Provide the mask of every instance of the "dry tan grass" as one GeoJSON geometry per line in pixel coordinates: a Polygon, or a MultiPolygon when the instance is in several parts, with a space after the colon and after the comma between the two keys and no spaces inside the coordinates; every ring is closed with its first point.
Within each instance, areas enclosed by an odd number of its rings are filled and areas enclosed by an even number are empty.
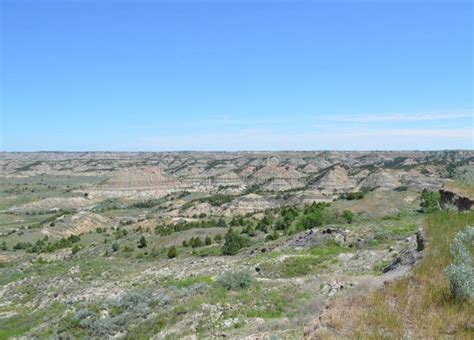
{"type": "Polygon", "coordinates": [[[446,190],[451,191],[461,196],[466,197],[472,200],[474,200],[474,186],[466,184],[467,183],[462,183],[455,181],[446,181],[444,184],[443,189],[446,190]]]}
{"type": "Polygon", "coordinates": [[[403,338],[408,337],[437,339],[451,336],[462,339],[474,339],[474,306],[472,302],[463,302],[455,300],[450,294],[448,282],[443,270],[452,262],[448,249],[455,233],[469,225],[474,225],[474,212],[468,214],[439,212],[426,218],[424,223],[428,244],[424,259],[416,265],[411,276],[386,284],[384,288],[375,292],[343,297],[335,301],[329,310],[325,312],[317,323],[316,332],[307,331],[307,336],[313,338],[403,338]]]}

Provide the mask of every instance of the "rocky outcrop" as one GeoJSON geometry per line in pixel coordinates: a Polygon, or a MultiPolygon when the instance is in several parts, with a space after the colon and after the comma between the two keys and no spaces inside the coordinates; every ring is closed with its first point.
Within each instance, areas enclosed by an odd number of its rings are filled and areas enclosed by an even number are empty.
{"type": "Polygon", "coordinates": [[[349,235],[349,231],[337,228],[329,227],[320,229],[316,228],[295,236],[292,241],[289,242],[289,246],[293,248],[309,248],[323,244],[328,241],[333,241],[337,244],[342,246],[346,244],[349,235]]]}
{"type": "Polygon", "coordinates": [[[398,269],[399,267],[406,266],[412,267],[414,264],[422,258],[422,252],[425,247],[425,239],[424,234],[422,230],[418,230],[416,234],[416,248],[409,248],[402,251],[399,254],[388,266],[383,269],[383,273],[386,273],[390,271],[398,269]]]}
{"type": "Polygon", "coordinates": [[[422,258],[422,256],[421,252],[415,249],[407,249],[400,252],[400,253],[392,262],[392,263],[383,269],[383,273],[386,273],[390,271],[398,269],[400,267],[407,266],[411,267],[418,261],[422,258]]]}
{"type": "Polygon", "coordinates": [[[439,190],[440,196],[440,206],[445,209],[451,206],[455,206],[459,211],[466,211],[471,210],[474,206],[474,200],[470,198],[449,190],[445,189],[439,190]]]}

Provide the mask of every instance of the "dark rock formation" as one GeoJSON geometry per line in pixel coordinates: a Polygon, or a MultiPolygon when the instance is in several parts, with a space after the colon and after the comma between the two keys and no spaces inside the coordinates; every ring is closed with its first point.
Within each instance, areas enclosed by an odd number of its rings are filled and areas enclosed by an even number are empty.
{"type": "Polygon", "coordinates": [[[455,206],[459,211],[469,211],[474,204],[474,201],[467,197],[462,196],[454,192],[443,189],[439,190],[440,196],[440,204],[441,208],[445,209],[449,205],[455,206]]]}
{"type": "Polygon", "coordinates": [[[418,230],[416,234],[417,250],[418,252],[423,251],[425,246],[425,242],[423,232],[422,230],[418,230]]]}
{"type": "Polygon", "coordinates": [[[418,230],[416,234],[416,241],[417,245],[416,250],[414,247],[409,249],[403,250],[392,262],[392,263],[383,269],[383,274],[388,272],[396,269],[403,266],[413,266],[416,262],[422,258],[422,252],[425,247],[425,241],[424,236],[422,230],[418,230]]]}
{"type": "Polygon", "coordinates": [[[421,253],[417,251],[414,249],[409,249],[402,251],[397,257],[390,265],[383,269],[383,273],[387,273],[388,272],[396,269],[402,266],[412,266],[422,257],[421,253]]]}
{"type": "Polygon", "coordinates": [[[347,238],[347,232],[341,229],[332,227],[328,227],[323,229],[311,229],[306,232],[295,237],[289,244],[292,247],[298,247],[307,248],[324,244],[327,240],[332,240],[340,245],[346,244],[347,238]]]}

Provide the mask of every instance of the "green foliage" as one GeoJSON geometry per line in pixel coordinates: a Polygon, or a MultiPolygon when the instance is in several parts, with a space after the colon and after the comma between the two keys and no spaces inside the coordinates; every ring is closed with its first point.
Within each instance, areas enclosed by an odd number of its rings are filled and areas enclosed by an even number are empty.
{"type": "Polygon", "coordinates": [[[283,207],[281,211],[281,215],[283,219],[286,223],[290,223],[294,221],[298,215],[299,214],[296,208],[292,207],[283,207]]]}
{"type": "Polygon", "coordinates": [[[17,243],[13,246],[13,250],[18,250],[25,249],[29,248],[33,246],[30,242],[21,242],[21,241],[17,243]]]}
{"type": "Polygon", "coordinates": [[[263,218],[259,221],[256,227],[256,229],[266,233],[268,232],[268,229],[272,224],[274,220],[274,218],[272,214],[268,212],[267,212],[263,218]]]}
{"type": "Polygon", "coordinates": [[[214,240],[217,244],[218,243],[222,242],[222,236],[221,234],[217,234],[216,236],[215,234],[214,240]]]}
{"type": "Polygon", "coordinates": [[[16,313],[10,317],[0,318],[0,339],[25,338],[25,334],[30,330],[41,325],[44,321],[47,318],[51,315],[57,315],[63,313],[65,308],[64,304],[53,302],[47,307],[42,309],[38,308],[31,312],[25,313],[16,313]]]}
{"type": "Polygon", "coordinates": [[[141,248],[146,248],[147,246],[147,241],[145,237],[145,236],[142,235],[140,238],[138,247],[141,248]]]}
{"type": "Polygon", "coordinates": [[[76,244],[75,246],[74,244],[74,246],[71,251],[72,251],[72,254],[75,254],[81,250],[81,247],[80,246],[76,244]]]}
{"type": "Polygon", "coordinates": [[[262,231],[262,232],[266,233],[268,232],[268,228],[269,226],[263,218],[262,220],[261,220],[257,223],[256,230],[262,231]]]}
{"type": "Polygon", "coordinates": [[[322,212],[320,211],[313,211],[304,215],[301,221],[301,226],[302,224],[303,229],[309,229],[322,226],[323,224],[322,212]]]}
{"type": "Polygon", "coordinates": [[[250,193],[255,193],[259,194],[263,193],[259,185],[255,184],[253,184],[253,185],[247,188],[243,193],[243,195],[252,194],[250,193]]]}
{"type": "Polygon", "coordinates": [[[348,210],[344,210],[342,216],[345,221],[350,224],[351,222],[352,224],[354,217],[354,213],[353,215],[352,211],[348,210]]]}
{"type": "Polygon", "coordinates": [[[249,224],[244,228],[243,228],[241,233],[246,234],[251,237],[252,237],[256,236],[256,232],[254,226],[250,224],[249,224]]]}
{"type": "Polygon", "coordinates": [[[239,290],[249,288],[255,281],[254,277],[247,271],[240,271],[236,272],[227,272],[217,279],[215,282],[216,285],[224,288],[227,290],[239,290]]]}
{"type": "Polygon", "coordinates": [[[120,248],[118,243],[116,242],[115,241],[112,245],[112,250],[113,252],[117,252],[119,249],[120,248]]]}
{"type": "Polygon", "coordinates": [[[359,200],[365,197],[366,192],[362,191],[358,191],[360,192],[356,192],[344,193],[339,196],[339,199],[354,200],[359,200]]]}
{"type": "Polygon", "coordinates": [[[203,247],[204,245],[204,244],[200,238],[200,237],[194,237],[190,239],[189,243],[193,249],[194,248],[203,247]]]}
{"type": "Polygon", "coordinates": [[[122,238],[128,235],[128,231],[125,229],[117,229],[115,232],[115,237],[116,235],[115,239],[117,240],[122,238]]]}
{"type": "Polygon", "coordinates": [[[203,257],[212,256],[222,256],[222,247],[218,246],[213,246],[211,247],[207,247],[195,250],[193,250],[192,255],[195,256],[203,257]]]}
{"type": "Polygon", "coordinates": [[[273,233],[266,236],[265,240],[267,241],[271,241],[279,239],[279,234],[275,229],[273,233]]]}
{"type": "Polygon", "coordinates": [[[439,204],[440,200],[440,196],[439,192],[432,192],[425,189],[422,193],[421,196],[421,201],[420,205],[423,210],[423,212],[427,213],[439,210],[440,208],[439,204]]]}
{"type": "Polygon", "coordinates": [[[212,196],[201,198],[196,201],[201,202],[206,202],[213,206],[220,206],[226,203],[228,203],[232,201],[234,197],[230,195],[226,195],[218,194],[212,196]]]}
{"type": "Polygon", "coordinates": [[[283,218],[278,218],[274,226],[276,230],[285,230],[289,228],[290,224],[290,223],[283,218]]]}
{"type": "Polygon", "coordinates": [[[14,250],[26,249],[27,252],[34,253],[44,253],[53,252],[60,249],[72,247],[76,243],[80,241],[80,237],[76,235],[70,235],[69,237],[65,238],[52,242],[45,243],[45,239],[39,239],[33,244],[29,242],[19,242],[13,246],[14,250]]]}
{"type": "Polygon", "coordinates": [[[216,227],[224,228],[228,228],[228,224],[227,223],[223,218],[219,218],[218,223],[217,221],[216,227]]]}
{"type": "Polygon", "coordinates": [[[153,199],[151,199],[146,201],[134,203],[135,204],[130,205],[130,208],[135,209],[147,209],[152,208],[160,204],[159,200],[153,199]]]}
{"type": "Polygon", "coordinates": [[[225,237],[225,242],[222,248],[222,253],[225,255],[235,255],[240,249],[249,245],[249,240],[239,235],[234,231],[233,231],[231,227],[225,237]]]}
{"type": "Polygon", "coordinates": [[[238,215],[233,217],[230,223],[230,226],[243,226],[245,225],[245,221],[243,217],[244,216],[238,215]]]}
{"type": "Polygon", "coordinates": [[[169,250],[167,256],[171,259],[177,257],[178,253],[177,254],[177,250],[175,246],[172,246],[169,250]]]}
{"type": "Polygon", "coordinates": [[[176,224],[160,225],[155,226],[155,232],[162,236],[170,235],[175,232],[179,232],[192,229],[201,228],[224,227],[228,227],[227,223],[222,219],[218,220],[212,219],[208,219],[210,220],[192,221],[191,222],[185,221],[176,224]]]}
{"type": "Polygon", "coordinates": [[[206,236],[205,241],[206,242],[204,242],[206,246],[210,245],[212,244],[212,240],[210,236],[206,236]]]}

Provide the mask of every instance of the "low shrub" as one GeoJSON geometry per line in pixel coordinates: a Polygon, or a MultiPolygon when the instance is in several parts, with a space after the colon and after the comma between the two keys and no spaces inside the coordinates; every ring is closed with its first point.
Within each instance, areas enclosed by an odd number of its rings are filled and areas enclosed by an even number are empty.
{"type": "Polygon", "coordinates": [[[145,320],[148,315],[155,309],[169,303],[170,299],[166,296],[156,296],[147,291],[142,292],[135,292],[127,294],[121,298],[116,300],[111,300],[101,306],[101,309],[107,311],[107,317],[101,317],[100,313],[94,311],[84,310],[78,310],[75,315],[75,318],[80,327],[88,333],[96,337],[108,337],[127,330],[132,325],[136,324],[141,320],[145,320]]]}
{"type": "Polygon", "coordinates": [[[474,299],[474,270],[472,264],[472,258],[471,253],[468,247],[473,245],[474,239],[474,227],[468,226],[465,230],[457,233],[450,248],[450,253],[453,258],[454,263],[446,268],[445,272],[448,277],[451,293],[455,298],[463,300],[466,299],[474,299]]]}
{"type": "Polygon", "coordinates": [[[464,264],[458,265],[453,264],[447,267],[445,271],[448,278],[450,287],[451,293],[455,298],[463,300],[466,299],[474,299],[474,272],[472,266],[466,265],[464,264]]]}
{"type": "Polygon", "coordinates": [[[271,234],[267,235],[265,239],[267,241],[271,241],[279,239],[279,234],[276,230],[271,234]]]}
{"type": "Polygon", "coordinates": [[[134,204],[130,205],[130,208],[135,209],[141,209],[152,208],[160,204],[159,200],[153,199],[151,199],[146,201],[133,203],[134,204]]]}
{"type": "Polygon", "coordinates": [[[365,194],[364,190],[359,192],[354,192],[344,193],[339,196],[339,199],[354,200],[359,200],[363,198],[364,198],[365,194]]]}
{"type": "Polygon", "coordinates": [[[249,272],[244,270],[245,271],[229,272],[225,273],[215,281],[216,285],[224,288],[227,290],[236,290],[245,289],[251,286],[255,282],[255,278],[249,272]]]}
{"type": "Polygon", "coordinates": [[[349,224],[353,222],[354,218],[354,214],[349,210],[344,210],[342,214],[343,219],[349,224]]]}
{"type": "Polygon", "coordinates": [[[235,255],[240,249],[249,245],[251,243],[248,239],[243,237],[239,235],[230,228],[228,233],[226,234],[225,238],[225,242],[222,248],[222,253],[225,255],[235,255]]]}
{"type": "Polygon", "coordinates": [[[195,238],[191,238],[189,242],[189,243],[193,249],[194,248],[203,247],[204,245],[204,244],[200,238],[201,237],[197,237],[195,238]]]}
{"type": "Polygon", "coordinates": [[[169,250],[167,255],[169,259],[177,257],[178,253],[177,255],[177,250],[175,246],[172,246],[169,250]]]}
{"type": "Polygon", "coordinates": [[[147,246],[147,241],[145,237],[143,236],[141,236],[139,242],[138,247],[141,248],[146,248],[147,246]]]}
{"type": "Polygon", "coordinates": [[[212,247],[208,247],[195,250],[192,251],[192,255],[195,256],[203,257],[212,256],[222,256],[222,248],[218,246],[210,246],[212,247]]]}
{"type": "Polygon", "coordinates": [[[439,192],[432,192],[425,189],[422,193],[421,196],[421,201],[420,205],[423,211],[423,212],[427,213],[436,211],[440,209],[440,205],[439,204],[440,200],[440,196],[439,192]]]}

